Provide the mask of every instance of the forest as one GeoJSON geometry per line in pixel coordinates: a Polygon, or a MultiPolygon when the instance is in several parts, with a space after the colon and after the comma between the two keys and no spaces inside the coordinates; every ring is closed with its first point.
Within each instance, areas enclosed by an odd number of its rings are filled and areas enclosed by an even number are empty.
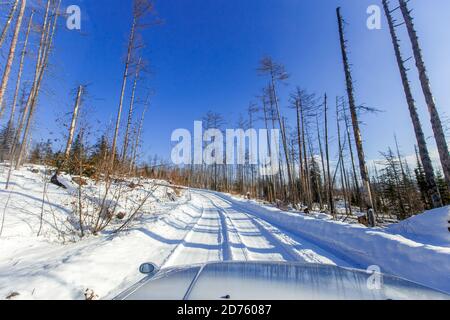
{"type": "MultiPolygon", "coordinates": [[[[375,108],[364,106],[355,99],[354,70],[365,66],[352,64],[351,57],[352,39],[346,35],[351,25],[339,7],[336,11],[336,36],[339,40],[342,65],[342,81],[347,89],[341,96],[331,97],[325,92],[309,92],[300,85],[289,83],[290,96],[281,96],[280,88],[288,83],[290,76],[282,62],[266,55],[256,62],[255,74],[267,83],[258,93],[248,93],[256,96],[243,111],[238,123],[232,123],[221,113],[210,111],[202,118],[204,129],[217,129],[224,132],[229,125],[247,130],[258,126],[268,130],[279,129],[281,137],[279,147],[269,146],[269,152],[279,152],[280,170],[277,175],[261,175],[258,165],[250,164],[205,164],[175,165],[164,157],[155,155],[151,161],[142,157],[143,141],[152,138],[145,135],[145,120],[151,113],[152,91],[147,81],[151,73],[148,62],[142,53],[147,41],[141,35],[142,31],[160,23],[153,3],[148,0],[133,0],[133,14],[125,51],[121,89],[117,103],[111,111],[115,121],[100,130],[81,116],[85,100],[89,95],[89,84],[79,84],[70,95],[74,105],[68,121],[62,125],[64,140],[56,144],[49,138],[47,142],[33,142],[36,114],[40,112],[40,99],[54,52],[54,36],[64,24],[67,14],[61,6],[61,0],[47,0],[40,2],[25,0],[12,0],[0,5],[6,18],[1,20],[0,49],[4,54],[0,59],[0,160],[7,164],[8,178],[4,188],[9,190],[11,174],[27,163],[43,165],[49,168],[49,183],[58,184],[60,174],[67,173],[79,177],[80,195],[84,178],[91,178],[108,185],[114,181],[128,177],[150,178],[169,181],[175,186],[205,189],[245,196],[284,208],[305,212],[318,211],[329,214],[339,221],[357,221],[372,226],[400,221],[427,210],[450,205],[450,161],[447,124],[440,112],[444,107],[438,105],[434,97],[412,12],[406,0],[391,1],[383,0],[382,4],[388,28],[382,30],[392,41],[392,59],[396,62],[403,88],[404,105],[398,107],[408,108],[410,116],[408,120],[415,133],[415,159],[412,163],[402,152],[398,142],[380,151],[380,160],[375,163],[368,163],[365,152],[364,128],[362,124],[365,114],[381,112],[375,108]],[[421,119],[410,82],[413,77],[419,80],[429,115],[429,119],[421,119]],[[430,141],[426,137],[422,125],[426,121],[430,121],[439,156],[439,162],[433,162],[430,152],[430,141]],[[400,28],[407,31],[409,41],[400,43],[398,32],[400,28]],[[337,147],[338,153],[331,151],[331,144],[337,147]],[[285,117],[288,110],[297,116],[285,117]],[[289,101],[288,107],[279,101],[289,101]]],[[[251,159],[248,143],[245,150],[246,160],[251,159]]],[[[82,205],[78,209],[82,221],[82,205]]],[[[107,186],[105,197],[110,190],[107,186]]]]}

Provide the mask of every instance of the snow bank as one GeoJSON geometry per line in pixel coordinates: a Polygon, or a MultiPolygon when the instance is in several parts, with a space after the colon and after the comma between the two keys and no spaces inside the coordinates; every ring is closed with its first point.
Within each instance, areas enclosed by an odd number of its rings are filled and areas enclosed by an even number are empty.
{"type": "MultiPolygon", "coordinates": [[[[0,300],[17,293],[14,299],[84,299],[85,290],[90,289],[101,298],[114,296],[142,277],[137,270],[137,266],[144,261],[162,263],[175,247],[177,239],[182,239],[191,223],[196,219],[197,209],[191,207],[187,202],[187,195],[180,197],[173,201],[173,189],[159,181],[139,179],[137,188],[128,188],[117,205],[120,210],[132,210],[136,197],[140,197],[142,193],[152,192],[152,196],[142,210],[142,214],[126,231],[115,236],[111,235],[111,231],[121,225],[124,221],[114,221],[110,228],[96,236],[91,236],[80,239],[72,223],[74,194],[77,190],[77,186],[69,175],[62,175],[58,178],[69,188],[64,189],[48,184],[44,194],[44,181],[48,181],[50,177],[45,167],[32,165],[13,172],[10,190],[0,189],[0,225],[4,222],[3,232],[0,238],[0,300]],[[37,237],[42,213],[43,221],[41,236],[37,237]],[[155,190],[155,183],[161,184],[155,190]]],[[[99,197],[103,196],[104,184],[87,179],[83,188],[88,196],[99,197]]],[[[0,186],[4,186],[8,168],[0,163],[0,186]]]]}
{"type": "MultiPolygon", "coordinates": [[[[241,209],[257,216],[279,227],[316,243],[325,249],[361,268],[366,268],[371,265],[378,265],[384,273],[396,275],[421,284],[450,293],[450,246],[440,246],[432,245],[427,242],[422,243],[412,239],[406,238],[407,232],[403,234],[393,234],[393,230],[386,230],[378,228],[370,229],[360,225],[352,225],[335,221],[325,220],[289,212],[284,212],[272,207],[262,207],[252,202],[226,196],[231,201],[240,203],[241,209]]],[[[450,209],[447,207],[443,209],[426,213],[421,217],[408,222],[409,230],[414,230],[416,236],[422,236],[424,240],[430,239],[429,232],[440,231],[447,226],[442,219],[450,209]],[[427,222],[435,225],[424,228],[427,222]]]]}
{"type": "Polygon", "coordinates": [[[394,225],[389,226],[387,229],[390,233],[399,234],[418,242],[431,244],[438,246],[450,247],[450,232],[448,228],[450,227],[450,206],[445,207],[432,210],[420,215],[415,216],[411,218],[394,225]]]}

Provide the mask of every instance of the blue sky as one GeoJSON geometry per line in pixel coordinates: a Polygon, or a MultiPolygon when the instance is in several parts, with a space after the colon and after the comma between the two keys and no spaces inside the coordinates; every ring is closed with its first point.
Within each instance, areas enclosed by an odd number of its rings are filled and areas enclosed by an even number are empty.
{"type": "MultiPolygon", "coordinates": [[[[291,77],[281,91],[283,108],[287,106],[288,95],[297,85],[320,95],[327,92],[332,102],[335,96],[345,95],[345,84],[340,52],[335,9],[339,5],[348,24],[347,29],[357,102],[384,110],[381,114],[364,116],[363,134],[367,156],[371,159],[379,158],[379,152],[394,144],[393,137],[396,132],[404,154],[412,154],[415,140],[384,14],[381,31],[366,29],[367,7],[372,4],[381,5],[381,0],[173,0],[156,0],[156,10],[164,23],[143,32],[142,36],[148,46],[145,50],[145,58],[151,62],[153,74],[148,82],[154,92],[150,109],[145,123],[144,150],[146,155],[156,153],[168,159],[171,150],[170,135],[175,128],[192,128],[194,120],[200,120],[209,109],[221,113],[229,120],[228,127],[234,128],[239,113],[245,113],[249,102],[255,99],[266,80],[257,75],[256,69],[262,56],[269,55],[285,65],[291,77]]],[[[98,130],[103,130],[115,116],[118,104],[126,45],[131,19],[131,1],[115,0],[63,0],[63,5],[78,4],[82,11],[82,31],[78,32],[60,28],[55,44],[55,49],[40,105],[42,111],[35,122],[35,141],[51,135],[55,137],[60,136],[62,119],[66,119],[73,102],[73,89],[79,84],[89,84],[89,96],[84,107],[88,120],[99,120],[98,130]]],[[[410,1],[438,107],[442,115],[450,116],[450,43],[448,33],[450,29],[450,2],[446,0],[418,1],[410,1]]],[[[412,59],[409,64],[413,89],[431,149],[435,146],[415,67],[412,59]]],[[[404,57],[411,56],[411,48],[405,32],[400,32],[404,57]]],[[[291,112],[285,109],[284,113],[293,120],[291,112]]],[[[127,109],[129,94],[128,90],[125,105],[127,109]]]]}

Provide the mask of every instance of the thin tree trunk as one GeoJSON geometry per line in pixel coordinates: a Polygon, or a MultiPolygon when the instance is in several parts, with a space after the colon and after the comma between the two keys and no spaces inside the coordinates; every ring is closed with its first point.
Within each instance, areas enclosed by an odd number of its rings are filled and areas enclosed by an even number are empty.
{"type": "Polygon", "coordinates": [[[137,156],[137,152],[141,135],[142,133],[144,120],[146,111],[147,111],[148,105],[146,105],[142,113],[135,141],[134,142],[132,153],[132,158],[130,164],[130,173],[132,172],[136,163],[137,156]]]}
{"type": "Polygon", "coordinates": [[[14,32],[9,52],[7,59],[5,68],[3,74],[2,80],[0,86],[0,106],[2,106],[6,91],[13,62],[15,55],[18,40],[25,10],[26,6],[27,0],[22,0],[21,5],[14,32]]]}
{"type": "Polygon", "coordinates": [[[436,182],[432,163],[427,146],[427,144],[411,89],[407,73],[402,56],[398,38],[396,33],[393,19],[388,4],[388,0],[383,0],[383,5],[388,22],[397,62],[399,69],[407,102],[419,149],[420,158],[423,165],[426,178],[427,190],[428,196],[433,208],[436,208],[442,206],[442,202],[436,182]]]}
{"type": "Polygon", "coordinates": [[[399,0],[401,11],[405,21],[409,37],[412,44],[417,69],[418,69],[420,80],[422,88],[431,118],[431,122],[440,157],[440,159],[447,185],[450,191],[450,155],[445,135],[442,124],[431,89],[430,81],[428,77],[418,38],[411,15],[405,0],[399,0]]]}
{"type": "Polygon", "coordinates": [[[295,102],[296,104],[296,109],[297,131],[297,141],[298,145],[299,161],[299,175],[301,186],[301,190],[300,190],[302,194],[301,196],[302,200],[304,200],[306,188],[306,184],[304,170],[303,160],[302,141],[302,132],[300,110],[300,96],[299,94],[295,102]]]}
{"type": "Polygon", "coordinates": [[[302,143],[304,160],[305,178],[305,188],[307,200],[308,207],[312,209],[312,204],[311,183],[310,174],[308,160],[308,154],[306,145],[307,141],[307,136],[305,131],[306,127],[303,102],[302,103],[301,98],[299,102],[300,110],[301,123],[302,133],[302,138],[303,136],[302,143]]]}
{"type": "MultiPolygon", "coordinates": [[[[282,121],[278,98],[275,85],[275,79],[273,74],[272,72],[271,78],[272,84],[273,98],[275,106],[275,109],[279,123],[281,131],[282,137],[283,147],[286,161],[286,165],[288,178],[288,184],[291,194],[289,195],[292,195],[292,178],[290,166],[289,155],[286,138],[286,135],[285,128],[282,121]]],[[[289,197],[290,199],[288,200],[293,200],[291,199],[293,198],[289,197]]]]}
{"type": "Polygon", "coordinates": [[[139,79],[139,75],[141,66],[142,58],[139,58],[139,61],[136,67],[136,69],[132,92],[129,109],[127,123],[125,134],[123,147],[121,159],[122,163],[124,163],[126,159],[128,149],[129,141],[129,132],[131,125],[133,113],[133,108],[134,106],[137,83],[139,79]]]}
{"type": "Polygon", "coordinates": [[[29,36],[30,30],[31,30],[32,22],[35,11],[33,10],[30,15],[29,21],[25,38],[22,51],[21,56],[18,74],[17,78],[15,91],[12,106],[9,122],[12,126],[14,124],[17,101],[20,89],[22,73],[23,72],[24,60],[26,55],[29,36]]]}
{"type": "Polygon", "coordinates": [[[4,26],[2,32],[0,36],[0,47],[1,49],[2,45],[6,38],[7,32],[8,31],[18,6],[19,0],[15,0],[8,16],[4,26]]]}
{"type": "Polygon", "coordinates": [[[345,125],[346,129],[345,130],[347,134],[348,146],[350,154],[350,158],[352,165],[352,170],[353,178],[355,185],[356,196],[359,204],[361,210],[361,191],[359,187],[358,175],[356,172],[355,157],[353,153],[352,139],[351,136],[350,129],[350,125],[348,121],[347,113],[346,112],[344,108],[344,113],[345,125]]]}
{"type": "Polygon", "coordinates": [[[331,214],[335,216],[335,212],[333,198],[333,186],[331,176],[330,166],[329,147],[328,126],[328,109],[327,96],[325,93],[324,101],[325,127],[325,147],[326,151],[327,167],[328,197],[328,208],[331,214]]]}
{"type": "Polygon", "coordinates": [[[81,97],[83,93],[83,86],[80,85],[78,89],[76,101],[74,107],[71,123],[69,130],[69,133],[66,145],[65,154],[64,152],[65,160],[67,162],[69,158],[75,132],[78,115],[81,102],[81,97]]]}
{"type": "MultiPolygon", "coordinates": [[[[320,129],[318,117],[316,117],[317,127],[318,140],[319,148],[321,159],[322,170],[324,179],[324,186],[328,185],[327,184],[326,174],[325,163],[323,148],[322,143],[322,138],[320,133],[320,129]]],[[[323,209],[322,203],[321,205],[321,209],[323,209]]],[[[323,194],[322,192],[323,190],[318,191],[321,192],[323,194]]],[[[322,196],[321,197],[322,199],[322,196]]]]}
{"type": "Polygon", "coordinates": [[[27,103],[29,106],[29,113],[20,149],[16,163],[16,170],[20,167],[25,151],[26,143],[27,142],[33,116],[36,108],[37,100],[45,71],[48,65],[48,61],[56,29],[57,21],[59,14],[59,8],[62,0],[60,0],[57,6],[55,6],[53,13],[53,23],[54,24],[50,23],[47,28],[45,37],[45,45],[43,49],[41,62],[39,65],[38,78],[36,84],[29,97],[29,101],[27,103]]]}
{"type": "Polygon", "coordinates": [[[346,213],[347,215],[352,214],[351,203],[350,197],[348,195],[347,180],[345,166],[344,152],[344,148],[342,144],[341,129],[339,113],[339,105],[337,102],[336,107],[336,117],[337,125],[338,137],[339,155],[341,162],[341,182],[344,199],[344,200],[346,207],[346,213]]]}
{"type": "Polygon", "coordinates": [[[346,41],[344,37],[343,20],[340,12],[340,8],[337,8],[337,14],[339,29],[341,47],[344,69],[346,79],[347,91],[349,102],[355,139],[355,143],[356,143],[359,161],[361,178],[362,178],[365,198],[366,205],[371,208],[374,208],[369,179],[368,172],[366,164],[361,132],[360,130],[358,117],[354,94],[353,82],[348,59],[346,41]]]}
{"type": "Polygon", "coordinates": [[[128,45],[128,49],[123,78],[120,99],[117,116],[113,141],[111,153],[111,161],[110,165],[113,169],[115,160],[117,145],[117,141],[119,132],[121,116],[123,107],[123,102],[126,88],[129,69],[130,62],[133,49],[133,46],[137,21],[135,16],[133,19],[128,45]]]}

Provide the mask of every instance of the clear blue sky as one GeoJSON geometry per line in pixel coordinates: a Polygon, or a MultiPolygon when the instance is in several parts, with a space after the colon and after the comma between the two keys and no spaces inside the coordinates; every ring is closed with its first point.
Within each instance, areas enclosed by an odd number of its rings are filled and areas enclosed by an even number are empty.
{"type": "MultiPolygon", "coordinates": [[[[145,56],[151,63],[154,73],[149,82],[155,92],[145,125],[144,148],[146,154],[158,154],[168,159],[171,150],[170,135],[175,128],[193,128],[193,120],[200,120],[209,109],[223,114],[233,128],[239,114],[244,112],[266,81],[255,73],[261,56],[270,55],[277,61],[284,64],[291,76],[288,86],[283,88],[282,104],[287,107],[287,96],[297,85],[321,95],[326,91],[333,102],[336,95],[345,95],[345,84],[340,52],[335,9],[339,5],[348,24],[347,32],[356,88],[357,102],[384,110],[382,114],[365,116],[363,132],[368,159],[379,158],[378,152],[393,144],[393,136],[396,132],[404,153],[412,154],[415,140],[384,15],[382,29],[371,31],[366,28],[366,8],[372,4],[382,4],[380,0],[156,0],[156,10],[165,23],[145,31],[142,36],[148,45],[145,56]]],[[[101,123],[98,129],[104,129],[109,120],[114,118],[117,109],[127,40],[131,18],[131,1],[115,0],[66,0],[63,5],[77,4],[82,8],[82,33],[61,28],[58,34],[50,72],[45,86],[48,92],[41,98],[40,107],[47,112],[36,120],[36,137],[46,137],[49,132],[59,132],[55,125],[60,117],[70,110],[73,98],[71,90],[79,84],[89,83],[90,96],[87,102],[90,120],[98,119],[101,123]]],[[[450,0],[419,1],[413,0],[411,4],[438,106],[442,115],[450,116],[450,0]]],[[[427,135],[431,137],[432,132],[412,59],[409,63],[411,80],[427,135]]],[[[410,43],[403,31],[400,35],[405,58],[411,55],[410,43]]],[[[430,147],[434,149],[434,140],[429,138],[430,147]]]]}

